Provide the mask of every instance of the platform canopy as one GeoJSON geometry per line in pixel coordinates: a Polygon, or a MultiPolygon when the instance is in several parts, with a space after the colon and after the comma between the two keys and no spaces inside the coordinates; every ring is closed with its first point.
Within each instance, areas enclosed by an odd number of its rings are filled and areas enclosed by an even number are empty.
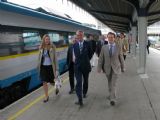
{"type": "Polygon", "coordinates": [[[147,16],[148,18],[148,25],[150,25],[160,20],[160,0],[69,0],[87,11],[95,17],[113,30],[117,32],[128,32],[131,28],[131,26],[137,24],[137,20],[138,16],[147,16]]]}

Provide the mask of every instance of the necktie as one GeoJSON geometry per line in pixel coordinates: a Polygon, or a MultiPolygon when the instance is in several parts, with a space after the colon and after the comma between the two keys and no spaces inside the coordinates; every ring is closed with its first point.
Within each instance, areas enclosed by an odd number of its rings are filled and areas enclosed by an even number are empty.
{"type": "Polygon", "coordinates": [[[84,43],[80,42],[80,47],[79,45],[80,51],[81,54],[83,48],[83,44],[84,43]]]}
{"type": "Polygon", "coordinates": [[[74,50],[73,48],[72,55],[72,62],[75,62],[75,55],[74,50]]]}
{"type": "Polygon", "coordinates": [[[112,56],[112,47],[113,47],[111,43],[109,51],[110,57],[112,56]]]}

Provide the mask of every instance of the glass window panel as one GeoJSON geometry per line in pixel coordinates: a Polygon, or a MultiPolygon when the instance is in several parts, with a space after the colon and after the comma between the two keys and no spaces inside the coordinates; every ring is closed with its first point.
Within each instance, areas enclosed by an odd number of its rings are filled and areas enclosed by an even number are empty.
{"type": "Polygon", "coordinates": [[[4,56],[13,55],[17,54],[24,53],[36,50],[38,50],[38,48],[40,44],[41,40],[38,32],[27,31],[26,33],[26,31],[18,32],[8,32],[2,31],[4,32],[0,32],[0,56],[4,56]]]}
{"type": "Polygon", "coordinates": [[[49,35],[51,40],[56,46],[57,47],[62,47],[67,45],[68,43],[68,35],[65,33],[61,32],[57,33],[59,32],[55,33],[57,32],[50,32],[48,33],[49,35]]]}

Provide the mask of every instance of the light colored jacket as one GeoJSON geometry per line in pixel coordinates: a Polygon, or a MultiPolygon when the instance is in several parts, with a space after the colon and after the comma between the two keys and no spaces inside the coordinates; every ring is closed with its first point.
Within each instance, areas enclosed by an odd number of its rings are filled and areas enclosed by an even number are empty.
{"type": "Polygon", "coordinates": [[[120,38],[115,41],[117,45],[118,44],[120,47],[121,45],[121,50],[120,51],[124,54],[126,54],[128,50],[128,45],[129,47],[128,42],[128,40],[124,38],[122,39],[120,38]]]}
{"type": "Polygon", "coordinates": [[[117,43],[114,48],[114,52],[112,56],[113,57],[110,57],[109,52],[109,45],[105,45],[102,47],[98,62],[98,66],[96,67],[98,67],[98,71],[102,70],[103,69],[107,76],[108,75],[110,74],[111,66],[112,68],[116,75],[117,74],[121,74],[121,64],[124,64],[124,59],[123,61],[122,53],[120,49],[120,47],[117,43]]]}
{"type": "MultiPolygon", "coordinates": [[[[54,76],[57,76],[56,73],[57,75],[56,71],[59,71],[58,63],[57,58],[56,52],[56,48],[53,44],[53,48],[50,48],[49,50],[49,54],[51,61],[53,70],[54,76]]],[[[39,50],[38,63],[38,69],[40,73],[40,69],[43,52],[43,49],[41,49],[39,50]]]]}
{"type": "Polygon", "coordinates": [[[123,53],[126,54],[128,50],[128,46],[129,46],[128,44],[128,40],[124,38],[123,41],[123,53]]]}

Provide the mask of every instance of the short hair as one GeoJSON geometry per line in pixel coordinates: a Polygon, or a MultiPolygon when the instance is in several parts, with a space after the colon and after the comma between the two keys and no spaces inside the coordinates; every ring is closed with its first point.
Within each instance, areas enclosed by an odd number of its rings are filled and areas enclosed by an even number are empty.
{"type": "Polygon", "coordinates": [[[125,34],[124,33],[120,33],[121,36],[122,34],[125,38],[125,34]]]}
{"type": "Polygon", "coordinates": [[[115,33],[111,32],[110,31],[107,35],[108,38],[108,35],[113,35],[115,39],[116,36],[115,33]]]}
{"type": "Polygon", "coordinates": [[[77,30],[76,33],[76,35],[80,32],[84,34],[85,33],[81,30],[77,30]]]}

